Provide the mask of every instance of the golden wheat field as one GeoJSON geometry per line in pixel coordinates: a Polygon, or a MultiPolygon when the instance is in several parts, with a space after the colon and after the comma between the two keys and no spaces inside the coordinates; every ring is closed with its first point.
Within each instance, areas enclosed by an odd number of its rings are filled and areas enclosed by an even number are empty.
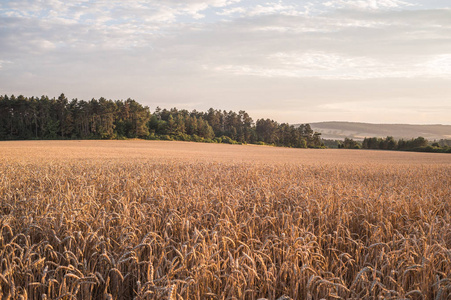
{"type": "Polygon", "coordinates": [[[21,142],[0,142],[0,293],[3,299],[356,299],[451,299],[451,155],[439,154],[377,151],[291,149],[260,146],[147,141],[25,141],[21,142]]]}

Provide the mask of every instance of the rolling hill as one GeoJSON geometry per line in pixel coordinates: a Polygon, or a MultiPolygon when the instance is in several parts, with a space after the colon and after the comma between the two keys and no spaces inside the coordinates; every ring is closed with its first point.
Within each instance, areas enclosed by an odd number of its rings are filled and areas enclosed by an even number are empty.
{"type": "Polygon", "coordinates": [[[421,136],[431,141],[443,139],[451,139],[451,125],[420,125],[398,124],[378,124],[349,122],[334,122],[326,122],[310,123],[313,130],[322,133],[322,138],[329,139],[344,139],[345,137],[352,138],[356,140],[362,140],[366,137],[381,137],[392,136],[396,139],[409,139],[421,136]]]}

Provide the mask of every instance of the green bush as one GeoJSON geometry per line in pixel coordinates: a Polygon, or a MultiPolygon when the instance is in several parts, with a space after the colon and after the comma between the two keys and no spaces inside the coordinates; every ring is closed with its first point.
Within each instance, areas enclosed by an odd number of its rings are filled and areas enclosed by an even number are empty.
{"type": "Polygon", "coordinates": [[[220,139],[221,139],[221,143],[232,144],[236,144],[237,142],[230,138],[231,137],[225,136],[221,136],[220,139]]]}
{"type": "Polygon", "coordinates": [[[170,140],[168,141],[173,140],[171,136],[167,135],[160,135],[159,138],[161,140],[170,140]]]}

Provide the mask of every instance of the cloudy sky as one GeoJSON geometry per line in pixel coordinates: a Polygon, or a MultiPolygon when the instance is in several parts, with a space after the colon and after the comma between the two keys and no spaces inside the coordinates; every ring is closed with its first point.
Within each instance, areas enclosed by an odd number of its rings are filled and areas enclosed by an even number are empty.
{"type": "Polygon", "coordinates": [[[68,98],[89,99],[103,97],[111,99],[133,98],[153,109],[157,106],[204,110],[210,107],[229,110],[247,110],[255,119],[263,117],[291,123],[338,120],[380,123],[451,124],[451,0],[324,0],[298,1],[214,0],[205,1],[151,0],[0,0],[0,93],[30,96],[48,95],[55,98],[63,91],[68,98]]]}

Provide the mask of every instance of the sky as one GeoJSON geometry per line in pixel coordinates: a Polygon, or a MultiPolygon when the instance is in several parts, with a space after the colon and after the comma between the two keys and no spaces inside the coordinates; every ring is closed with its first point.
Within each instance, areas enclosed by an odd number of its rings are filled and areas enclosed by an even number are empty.
{"type": "Polygon", "coordinates": [[[103,97],[114,100],[132,98],[153,110],[157,107],[205,111],[209,108],[247,111],[254,119],[267,118],[289,123],[308,123],[322,121],[348,121],[378,123],[451,124],[451,0],[294,0],[272,1],[240,0],[159,0],[96,0],[0,0],[0,94],[57,97],[63,92],[70,99],[76,98],[87,100],[103,97]]]}

